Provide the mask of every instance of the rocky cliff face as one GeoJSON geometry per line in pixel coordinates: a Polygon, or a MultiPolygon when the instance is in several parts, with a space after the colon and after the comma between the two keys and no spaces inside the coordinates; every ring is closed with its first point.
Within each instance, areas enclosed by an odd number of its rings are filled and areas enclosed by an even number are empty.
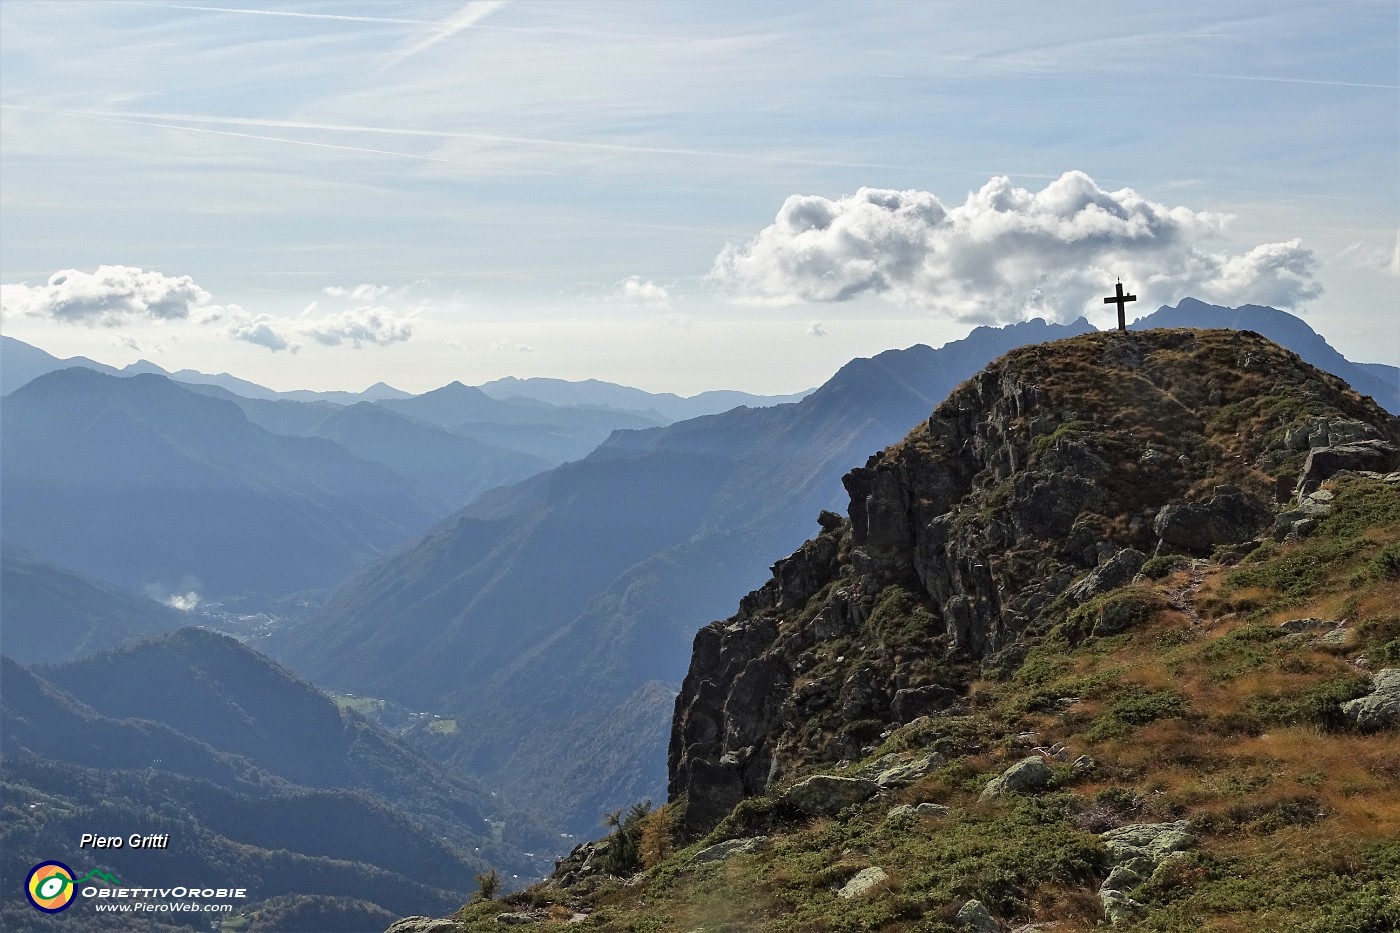
{"type": "MultiPolygon", "coordinates": [[[[737,615],[701,630],[677,704],[669,752],[669,795],[683,806],[685,834],[700,835],[740,802],[810,765],[862,757],[895,725],[965,705],[965,685],[979,671],[1013,670],[1052,614],[1130,581],[1151,555],[1245,553],[1260,535],[1303,531],[1307,513],[1284,505],[1340,469],[1384,471],[1400,468],[1400,420],[1291,353],[1251,332],[1160,330],[1131,334],[1093,334],[1014,351],[959,387],[920,428],[843,478],[851,500],[847,518],[823,512],[819,535],[773,566],[772,580],[742,599],[737,615]]],[[[1107,632],[1116,624],[1107,605],[1092,624],[1107,632]]]]}

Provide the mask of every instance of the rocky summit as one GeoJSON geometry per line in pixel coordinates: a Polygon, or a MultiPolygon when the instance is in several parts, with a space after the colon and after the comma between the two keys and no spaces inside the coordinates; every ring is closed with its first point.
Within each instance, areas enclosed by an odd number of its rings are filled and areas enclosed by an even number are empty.
{"type": "Polygon", "coordinates": [[[608,838],[578,846],[547,881],[497,900],[485,892],[452,917],[454,931],[498,929],[502,923],[624,931],[1016,931],[1260,929],[1339,933],[1400,927],[1400,777],[1394,752],[1400,658],[1400,422],[1370,399],[1253,332],[1172,329],[1087,335],[1010,352],[958,388],[907,436],[846,475],[847,513],[821,512],[818,534],[772,567],[772,579],[742,599],[735,615],[701,628],[675,709],[669,753],[669,801],[613,813],[608,838]]]}
{"type": "MultiPolygon", "coordinates": [[[[684,827],[690,834],[706,832],[746,796],[761,794],[803,768],[861,758],[899,724],[964,705],[967,683],[984,668],[1014,670],[1034,640],[1073,607],[1130,582],[1148,560],[1250,550],[1258,535],[1274,527],[1279,503],[1344,469],[1386,472],[1400,468],[1400,422],[1338,380],[1252,332],[1181,330],[1099,333],[1013,351],[958,388],[909,436],[843,477],[851,499],[847,518],[823,514],[821,534],[773,566],[772,580],[742,600],[739,613],[700,631],[676,710],[670,749],[670,797],[685,802],[684,827]]],[[[1125,630],[1141,610],[1133,602],[1105,602],[1090,623],[1100,635],[1125,630]]]]}

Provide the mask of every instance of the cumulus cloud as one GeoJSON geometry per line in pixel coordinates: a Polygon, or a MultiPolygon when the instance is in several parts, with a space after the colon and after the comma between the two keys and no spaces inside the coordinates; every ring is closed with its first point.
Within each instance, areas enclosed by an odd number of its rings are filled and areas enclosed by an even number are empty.
{"type": "Polygon", "coordinates": [[[187,276],[171,277],[155,271],[120,265],[102,265],[91,273],[71,268],[57,272],[43,285],[9,284],[0,286],[0,307],[5,315],[36,316],[67,323],[108,326],[116,326],[140,319],[173,320],[187,318],[194,312],[211,306],[212,296],[187,276]]]}
{"type": "Polygon", "coordinates": [[[669,308],[670,304],[670,297],[666,288],[649,280],[645,280],[640,276],[634,275],[617,283],[609,298],[615,301],[637,305],[659,310],[669,308]]]}
{"type": "Polygon", "coordinates": [[[828,333],[822,321],[813,321],[808,324],[806,333],[810,336],[817,337],[826,337],[828,333]]]}
{"type": "Polygon", "coordinates": [[[250,315],[246,313],[235,315],[227,330],[228,337],[264,347],[275,352],[285,350],[295,354],[301,349],[301,344],[293,341],[287,336],[289,329],[286,319],[278,319],[266,314],[250,315]]]}
{"type": "Polygon", "coordinates": [[[1317,296],[1322,289],[1312,279],[1315,258],[1298,240],[1260,245],[1242,254],[1211,250],[1210,243],[1222,239],[1228,215],[1156,203],[1127,188],[1106,192],[1085,173],[1071,170],[1038,192],[1016,187],[1005,177],[994,177],[957,207],[948,208],[931,192],[865,188],[839,199],[797,194],[785,200],[774,221],[743,246],[728,245],[716,259],[711,275],[740,301],[778,305],[844,301],[868,294],[964,320],[993,323],[1043,316],[1065,321],[1088,311],[1101,312],[1103,288],[1119,277],[1137,293],[1144,309],[1189,295],[1224,304],[1257,303],[1287,307],[1317,296]]]}
{"type": "Polygon", "coordinates": [[[302,315],[292,318],[278,318],[267,314],[251,315],[241,311],[229,315],[232,319],[227,332],[233,338],[265,347],[275,352],[283,349],[296,354],[307,340],[326,346],[348,345],[357,349],[367,344],[383,346],[410,339],[420,314],[417,310],[401,314],[385,307],[366,306],[351,310],[316,316],[316,306],[313,302],[302,315]]]}

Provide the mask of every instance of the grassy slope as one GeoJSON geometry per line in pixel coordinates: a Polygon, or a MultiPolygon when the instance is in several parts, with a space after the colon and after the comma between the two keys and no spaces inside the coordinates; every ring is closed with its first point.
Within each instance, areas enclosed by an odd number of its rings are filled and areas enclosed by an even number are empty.
{"type": "Polygon", "coordinates": [[[979,898],[1006,924],[1059,920],[1058,931],[1088,930],[1102,919],[1096,891],[1108,868],[1097,833],[1123,824],[1188,819],[1199,841],[1193,851],[1132,895],[1147,908],[1129,930],[1382,931],[1400,926],[1400,760],[1394,731],[1361,735],[1343,727],[1338,704],[1367,690],[1366,670],[1400,665],[1400,487],[1364,479],[1339,481],[1335,509],[1309,539],[1265,546],[1234,568],[1203,560],[1108,595],[1066,615],[1013,676],[975,681],[968,715],[916,721],[895,731],[872,756],[938,749],[950,762],[912,786],[823,820],[788,823],[765,797],[746,801],[707,840],[676,853],[653,843],[647,872],[632,882],[585,883],[568,891],[539,886],[498,902],[470,904],[457,915],[472,928],[497,929],[494,917],[506,909],[564,922],[576,911],[590,915],[582,928],[619,931],[764,930],[782,931],[951,930],[954,911],[969,898],[979,898]],[[981,804],[977,795],[987,780],[1037,746],[1055,742],[1098,761],[1086,774],[1057,763],[1051,788],[1037,796],[981,804]],[[723,839],[761,833],[773,836],[767,848],[710,867],[687,866],[695,850],[723,839]],[[1125,634],[1102,638],[1086,635],[1105,601],[1137,602],[1144,620],[1125,634]],[[1317,644],[1317,632],[1284,636],[1276,624],[1302,616],[1349,621],[1345,644],[1317,644]],[[838,899],[832,891],[870,864],[887,870],[890,882],[867,898],[838,899]],[[928,801],[950,806],[949,815],[886,818],[893,805],[928,801]]]}

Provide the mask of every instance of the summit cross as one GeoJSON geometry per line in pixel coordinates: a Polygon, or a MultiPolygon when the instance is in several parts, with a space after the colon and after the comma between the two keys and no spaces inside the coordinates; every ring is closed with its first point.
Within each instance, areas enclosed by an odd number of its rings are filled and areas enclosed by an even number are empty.
{"type": "Polygon", "coordinates": [[[1104,304],[1117,304],[1118,328],[1120,332],[1126,332],[1125,319],[1125,303],[1137,300],[1135,295],[1125,294],[1120,278],[1116,285],[1116,295],[1103,298],[1104,304]]]}

